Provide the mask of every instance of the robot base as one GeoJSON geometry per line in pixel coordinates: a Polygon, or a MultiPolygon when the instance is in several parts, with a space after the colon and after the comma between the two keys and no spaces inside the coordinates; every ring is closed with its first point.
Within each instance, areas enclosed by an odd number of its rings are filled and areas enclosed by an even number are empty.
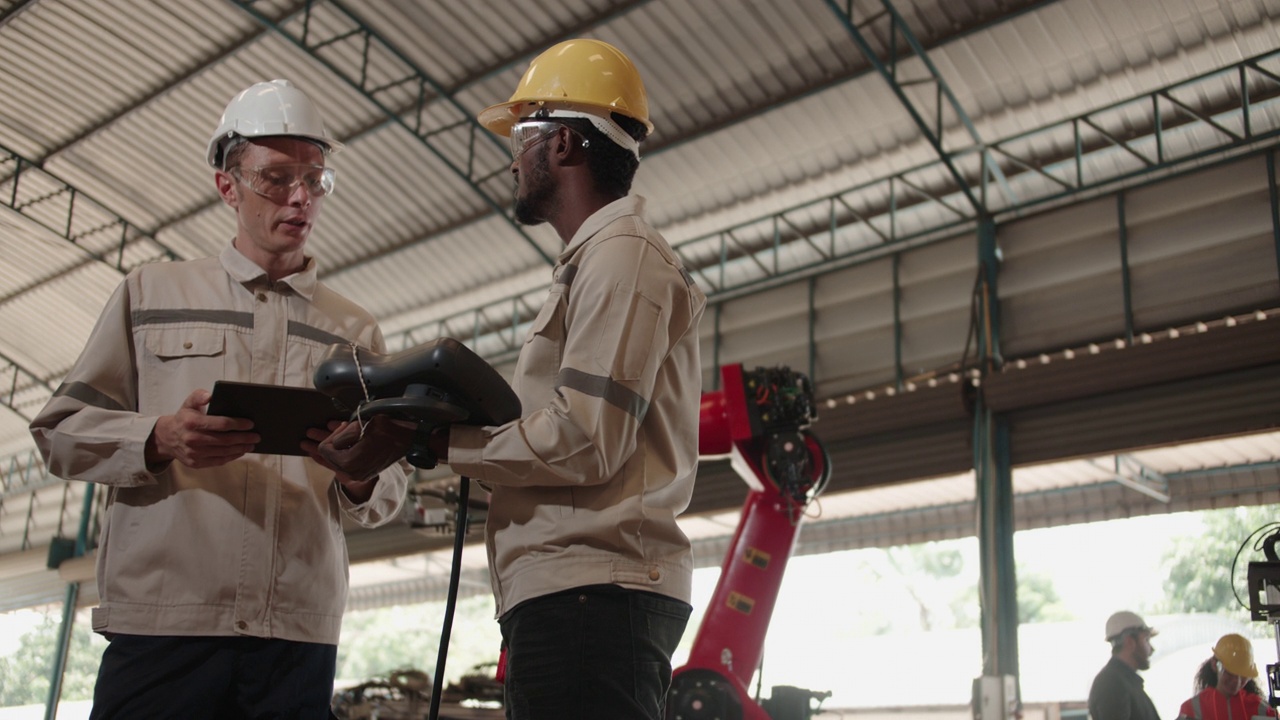
{"type": "Polygon", "coordinates": [[[815,699],[820,701],[830,696],[831,692],[818,692],[790,686],[774,686],[772,696],[757,704],[734,678],[727,677],[710,669],[692,668],[676,675],[668,694],[666,720],[811,720],[815,711],[810,702],[815,699]]]}

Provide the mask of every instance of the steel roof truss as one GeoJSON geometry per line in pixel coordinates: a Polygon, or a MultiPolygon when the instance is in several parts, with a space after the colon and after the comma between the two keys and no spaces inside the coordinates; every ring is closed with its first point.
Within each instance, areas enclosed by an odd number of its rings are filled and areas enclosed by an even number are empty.
{"type": "Polygon", "coordinates": [[[513,218],[504,204],[487,192],[480,183],[505,170],[506,164],[495,170],[477,168],[477,133],[498,149],[497,157],[505,159],[507,148],[480,126],[472,114],[447,90],[336,0],[305,3],[301,20],[302,31],[296,34],[256,9],[254,0],[229,0],[264,25],[286,38],[357,90],[389,118],[412,134],[495,212],[550,266],[555,262],[513,218]],[[350,26],[349,30],[318,40],[312,39],[312,19],[317,7],[324,5],[336,11],[325,17],[350,26]],[[408,111],[396,111],[379,95],[411,83],[416,83],[416,102],[408,111]],[[460,129],[465,131],[465,158],[458,159],[437,141],[442,137],[456,138],[460,129]],[[349,46],[353,40],[359,43],[357,67],[343,66],[345,53],[321,51],[341,45],[349,46]],[[392,69],[385,71],[396,79],[376,85],[371,84],[371,65],[392,69]],[[451,119],[441,124],[432,124],[427,109],[442,109],[451,119]],[[411,114],[411,122],[404,117],[411,114]]]}
{"type": "Polygon", "coordinates": [[[1172,500],[1169,494],[1169,481],[1165,476],[1146,465],[1132,455],[1126,454],[1118,454],[1112,457],[1112,467],[1108,467],[1093,459],[1087,460],[1088,464],[1107,472],[1110,479],[1126,487],[1155,499],[1166,504],[1172,500]]]}
{"type": "Polygon", "coordinates": [[[999,166],[990,155],[970,118],[928,56],[926,51],[906,22],[889,0],[879,0],[882,10],[872,10],[865,21],[854,21],[855,0],[845,0],[843,7],[835,0],[826,0],[828,7],[837,15],[859,49],[885,80],[955,180],[958,187],[976,212],[983,213],[987,211],[986,182],[988,175],[996,178],[1009,203],[1017,203],[1018,199],[999,166]],[[955,165],[953,151],[946,147],[944,115],[947,107],[962,125],[981,154],[982,164],[979,181],[980,197],[973,193],[972,185],[955,165]],[[888,17],[888,38],[887,61],[880,58],[864,31],[888,17]],[[919,106],[905,90],[908,86],[933,86],[933,108],[919,106]],[[927,73],[924,77],[908,79],[900,77],[899,60],[919,59],[927,73]],[[901,53],[898,46],[899,38],[908,46],[910,53],[901,53]]]}

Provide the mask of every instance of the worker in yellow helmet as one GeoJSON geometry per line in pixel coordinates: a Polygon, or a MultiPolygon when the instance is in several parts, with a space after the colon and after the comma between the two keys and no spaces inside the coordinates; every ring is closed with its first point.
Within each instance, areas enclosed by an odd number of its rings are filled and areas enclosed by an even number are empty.
{"type": "Polygon", "coordinates": [[[1196,694],[1181,706],[1178,720],[1230,720],[1236,718],[1277,717],[1277,712],[1264,701],[1254,680],[1258,675],[1250,640],[1238,634],[1228,634],[1221,637],[1212,650],[1212,656],[1203,663],[1196,676],[1195,685],[1196,694]]]}
{"type": "Polygon", "coordinates": [[[651,130],[646,92],[634,63],[618,49],[598,40],[576,39],[549,48],[533,61],[509,100],[481,111],[479,121],[490,131],[510,139],[516,218],[523,224],[550,224],[564,244],[552,274],[550,291],[523,344],[512,385],[521,399],[525,417],[501,427],[456,427],[432,436],[431,450],[461,474],[481,481],[493,490],[485,529],[492,580],[507,657],[505,684],[508,719],[592,718],[660,720],[671,677],[670,659],[691,614],[692,549],[675,518],[688,506],[696,472],[701,373],[698,326],[707,300],[666,241],[644,218],[644,199],[629,192],[640,158],[640,143],[651,130]]]}

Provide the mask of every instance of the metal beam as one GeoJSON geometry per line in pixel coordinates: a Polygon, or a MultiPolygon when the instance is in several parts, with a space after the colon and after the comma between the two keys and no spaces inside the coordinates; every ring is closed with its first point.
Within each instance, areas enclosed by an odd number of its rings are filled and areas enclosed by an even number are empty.
{"type": "MultiPolygon", "coordinates": [[[[508,58],[464,79],[449,91],[454,94],[514,65],[521,60],[529,57],[546,44],[573,36],[644,6],[652,0],[635,0],[617,5],[607,13],[590,19],[526,49],[518,55],[508,58]]],[[[1057,0],[1040,0],[1029,2],[1009,13],[962,28],[958,32],[937,40],[931,47],[981,31],[1020,15],[1039,9],[1057,0]]],[[[90,136],[107,125],[164,93],[157,91],[130,105],[126,110],[115,113],[107,122],[98,124],[45,154],[47,158],[90,136]]],[[[678,136],[648,150],[646,154],[651,156],[679,146],[724,126],[719,124],[690,135],[678,136]]],[[[807,89],[783,102],[792,101],[863,75],[868,71],[860,71],[827,79],[821,84],[807,89]]],[[[200,206],[175,218],[168,219],[152,231],[152,235],[221,203],[214,201],[200,206]]],[[[348,142],[381,128],[393,120],[385,118],[356,131],[342,140],[348,142]]],[[[442,229],[436,229],[403,243],[399,247],[413,245],[456,229],[457,225],[442,229]]],[[[770,104],[744,112],[736,112],[730,124],[744,121],[777,106],[770,104]]],[[[223,57],[259,39],[263,33],[259,32],[248,36],[217,58],[223,57]]],[[[361,258],[349,264],[326,268],[330,274],[363,264],[367,259],[361,258]]],[[[42,284],[84,267],[80,264],[41,279],[42,284]]],[[[281,24],[297,16],[303,8],[295,8],[274,22],[281,24]]],[[[412,105],[402,104],[392,110],[394,118],[413,110],[412,105]]],[[[21,289],[1,299],[0,304],[35,288],[38,284],[21,289]]],[[[467,225],[488,218],[492,212],[484,212],[463,223],[467,225]]],[[[180,81],[207,68],[210,63],[203,63],[197,70],[179,77],[180,81]]],[[[378,253],[379,257],[400,248],[378,253]]]]}
{"type": "MultiPolygon", "coordinates": [[[[989,148],[1011,161],[1020,171],[1009,177],[1021,200],[996,214],[1012,214],[1187,167],[1207,157],[1241,152],[1280,137],[1280,126],[1273,111],[1280,102],[1280,79],[1259,64],[1280,59],[1280,51],[1272,51],[1227,67],[992,143],[989,148]],[[1223,104],[1171,119],[1133,127],[1127,136],[1088,134],[1082,129],[1091,124],[1105,127],[1109,118],[1129,115],[1136,107],[1152,109],[1156,99],[1176,92],[1192,97],[1211,96],[1208,85],[1243,72],[1254,92],[1227,96],[1223,104]],[[1141,147],[1158,143],[1164,146],[1163,162],[1131,169],[1119,163],[1097,162],[1085,173],[1086,161],[1129,152],[1120,146],[1141,147]],[[1204,117],[1223,125],[1233,117],[1251,129],[1236,136],[1216,132],[1191,144],[1176,142],[1207,126],[1204,117]]],[[[715,304],[807,277],[829,273],[978,226],[980,216],[964,203],[955,185],[937,180],[948,175],[940,159],[741,223],[674,243],[672,247],[715,304]]],[[[519,348],[520,332],[540,307],[544,285],[388,334],[388,342],[394,349],[445,333],[468,342],[485,358],[498,363],[513,359],[519,348]]]]}
{"type": "MultiPolygon", "coordinates": [[[[7,147],[0,146],[0,204],[45,228],[91,259],[124,273],[136,266],[159,259],[180,259],[177,253],[103,204],[95,200],[71,184],[7,147]],[[140,242],[149,244],[150,248],[139,251],[131,249],[140,242]]],[[[10,292],[0,299],[2,304],[62,274],[61,269],[51,277],[38,279],[10,292]]]]}
{"type": "MultiPolygon", "coordinates": [[[[51,681],[47,697],[45,719],[54,720],[61,697],[62,686],[67,660],[69,655],[80,588],[80,582],[71,582],[67,586],[55,657],[51,671],[51,681]]],[[[87,483],[83,499],[80,520],[72,558],[78,558],[85,555],[89,544],[88,535],[89,522],[92,515],[94,492],[94,483],[87,483]]]]}
{"type": "Polygon", "coordinates": [[[1005,415],[993,412],[984,399],[980,387],[988,373],[998,368],[1002,357],[999,332],[1001,314],[998,287],[1000,255],[997,247],[995,225],[988,215],[978,223],[977,248],[979,275],[975,288],[974,308],[978,309],[973,320],[978,348],[978,360],[973,391],[973,467],[975,472],[978,530],[981,562],[980,595],[984,676],[1018,675],[1017,612],[1016,579],[1013,538],[1014,530],[1012,470],[1009,423],[1005,415]]]}
{"type": "Polygon", "coordinates": [[[36,4],[39,0],[19,0],[0,12],[0,28],[2,28],[23,12],[36,4]]]}
{"type": "MultiPolygon", "coordinates": [[[[830,90],[876,71],[869,65],[829,75],[824,75],[820,80],[784,94],[734,109],[731,115],[682,133],[673,135],[663,133],[646,143],[645,156],[650,157],[673,150],[713,132],[757,118],[777,109],[830,90]]],[[[980,33],[1024,15],[1035,12],[1060,0],[1035,0],[1018,4],[1006,2],[1002,6],[1008,9],[1001,15],[982,19],[971,25],[955,25],[953,33],[933,38],[922,44],[926,50],[932,50],[952,42],[980,33]]]]}
{"type": "Polygon", "coordinates": [[[1168,478],[1131,455],[1119,454],[1112,457],[1112,467],[1107,467],[1093,459],[1087,460],[1088,464],[1107,473],[1108,478],[1122,485],[1166,504],[1171,502],[1168,478]]]}
{"type": "Polygon", "coordinates": [[[229,0],[267,27],[292,42],[359,92],[391,120],[411,133],[494,211],[550,266],[556,263],[508,212],[505,198],[500,201],[482,188],[483,182],[505,172],[510,164],[507,147],[479,125],[472,111],[465,107],[443,86],[336,0],[309,2],[304,6],[300,32],[296,34],[254,7],[256,0],[229,0]],[[335,28],[323,37],[312,36],[312,17],[319,5],[332,8],[335,12],[325,14],[323,26],[335,28]],[[392,107],[390,96],[402,95],[407,87],[417,99],[409,114],[392,107]],[[490,145],[490,152],[481,152],[477,145],[490,145]],[[371,68],[377,71],[378,79],[372,77],[371,68]]]}
{"type": "Polygon", "coordinates": [[[15,496],[26,495],[41,489],[65,482],[48,474],[42,458],[35,448],[31,448],[0,459],[0,506],[15,496]]]}
{"type": "Polygon", "coordinates": [[[986,148],[972,121],[928,56],[926,51],[906,22],[889,0],[879,0],[882,10],[870,14],[865,22],[860,23],[854,19],[854,0],[846,0],[843,6],[836,0],[826,0],[828,7],[837,15],[855,43],[875,69],[880,73],[954,179],[975,212],[987,213],[986,179],[989,172],[1001,183],[1010,204],[1018,202],[1000,169],[986,148]],[[967,132],[980,154],[979,193],[975,194],[971,181],[965,177],[955,163],[956,157],[945,145],[945,108],[950,110],[967,132]],[[887,59],[883,61],[862,28],[883,19],[888,19],[888,40],[887,59]],[[913,56],[926,71],[926,77],[906,79],[900,75],[900,61],[910,60],[913,56]],[[932,86],[932,107],[927,107],[907,93],[907,84],[932,86]],[[910,51],[900,53],[898,43],[900,37],[910,51]]]}
{"type": "Polygon", "coordinates": [[[21,417],[28,421],[33,420],[35,416],[18,406],[18,397],[19,393],[33,389],[42,388],[51,395],[54,391],[53,386],[4,354],[0,352],[0,383],[4,383],[0,390],[0,403],[9,408],[21,417]],[[25,379],[24,383],[19,381],[25,379]]]}
{"type": "Polygon", "coordinates": [[[1277,267],[1277,275],[1280,279],[1280,191],[1277,184],[1276,153],[1274,149],[1266,153],[1266,162],[1268,186],[1268,198],[1270,213],[1272,235],[1275,248],[1277,267]]]}

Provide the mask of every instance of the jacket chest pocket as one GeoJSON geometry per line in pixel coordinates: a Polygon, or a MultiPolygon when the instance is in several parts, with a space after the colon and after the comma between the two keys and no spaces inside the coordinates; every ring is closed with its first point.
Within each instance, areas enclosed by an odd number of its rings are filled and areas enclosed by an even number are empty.
{"type": "Polygon", "coordinates": [[[309,341],[301,341],[292,338],[287,350],[287,374],[290,379],[288,384],[298,384],[304,387],[314,387],[314,377],[316,369],[322,360],[327,356],[330,346],[309,341]]]}
{"type": "Polygon", "coordinates": [[[552,290],[534,320],[523,342],[527,345],[539,339],[553,343],[557,346],[563,343],[564,327],[564,294],[562,290],[552,290]]]}
{"type": "Polygon", "coordinates": [[[527,375],[543,378],[554,378],[561,362],[565,337],[564,320],[565,312],[563,291],[556,290],[549,295],[526,334],[523,347],[519,354],[515,372],[518,384],[521,377],[527,375]]]}
{"type": "Polygon", "coordinates": [[[166,413],[174,411],[186,396],[196,389],[211,389],[214,382],[221,379],[236,379],[227,375],[227,339],[225,330],[206,328],[166,328],[144,330],[143,347],[145,351],[140,363],[143,371],[140,380],[139,410],[145,413],[151,411],[166,413]]]}

